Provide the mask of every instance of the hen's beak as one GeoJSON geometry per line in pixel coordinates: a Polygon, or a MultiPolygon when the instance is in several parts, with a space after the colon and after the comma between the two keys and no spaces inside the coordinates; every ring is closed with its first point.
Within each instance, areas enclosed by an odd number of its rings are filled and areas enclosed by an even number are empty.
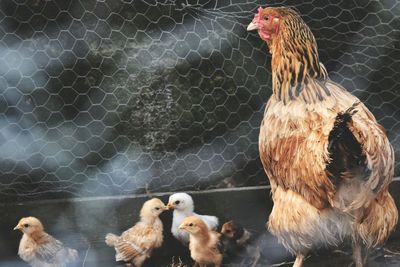
{"type": "Polygon", "coordinates": [[[174,209],[175,207],[173,204],[169,203],[167,205],[167,209],[174,209]]]}
{"type": "Polygon", "coordinates": [[[21,226],[19,224],[12,229],[14,230],[21,230],[21,226]]]}
{"type": "Polygon", "coordinates": [[[258,29],[258,24],[255,22],[253,21],[248,25],[247,30],[248,31],[252,31],[258,29]]]}

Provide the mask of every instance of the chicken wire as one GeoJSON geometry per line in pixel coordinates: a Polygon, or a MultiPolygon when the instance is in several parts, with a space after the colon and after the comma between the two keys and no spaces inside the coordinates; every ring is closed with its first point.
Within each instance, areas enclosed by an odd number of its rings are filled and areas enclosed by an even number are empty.
{"type": "MultiPolygon", "coordinates": [[[[328,69],[330,77],[360,98],[371,110],[385,128],[398,158],[400,157],[400,17],[400,2],[394,0],[376,1],[263,1],[231,1],[71,0],[0,0],[0,199],[10,201],[25,199],[119,195],[137,193],[261,185],[268,183],[258,155],[258,134],[264,106],[271,93],[270,56],[264,43],[256,34],[247,32],[246,27],[260,5],[289,5],[296,8],[316,36],[321,60],[328,69]]],[[[396,174],[400,175],[400,164],[396,163],[396,174]]]]}

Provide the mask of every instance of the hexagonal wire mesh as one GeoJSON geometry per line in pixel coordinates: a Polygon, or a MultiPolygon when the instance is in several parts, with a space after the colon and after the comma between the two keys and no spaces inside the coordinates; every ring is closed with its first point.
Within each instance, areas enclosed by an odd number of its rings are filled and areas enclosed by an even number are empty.
{"type": "MultiPolygon", "coordinates": [[[[2,200],[113,195],[151,191],[166,191],[266,184],[267,180],[260,164],[257,145],[259,128],[264,105],[271,92],[270,58],[265,45],[255,34],[246,32],[246,27],[258,6],[266,3],[258,1],[241,1],[117,0],[61,0],[47,1],[25,0],[1,0],[0,5],[0,173],[0,194],[2,200]]],[[[318,43],[321,60],[326,66],[332,79],[344,86],[364,101],[387,130],[398,157],[400,156],[400,98],[399,94],[400,70],[400,3],[394,0],[374,1],[302,1],[286,0],[267,4],[295,6],[315,34],[318,43]]],[[[397,163],[396,174],[400,175],[400,167],[397,163]]]]}

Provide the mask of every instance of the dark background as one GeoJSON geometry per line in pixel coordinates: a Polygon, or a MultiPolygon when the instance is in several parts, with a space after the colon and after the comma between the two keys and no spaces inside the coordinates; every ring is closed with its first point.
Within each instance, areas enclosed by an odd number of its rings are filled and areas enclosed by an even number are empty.
{"type": "MultiPolygon", "coordinates": [[[[271,93],[270,58],[266,46],[256,34],[245,31],[259,5],[265,5],[266,1],[223,1],[79,0],[0,0],[0,200],[4,202],[25,200],[120,195],[136,193],[260,185],[267,183],[258,155],[258,136],[264,105],[271,93]]],[[[272,5],[294,5],[317,37],[321,61],[326,65],[332,79],[345,87],[365,102],[385,128],[400,159],[400,2],[394,0],[374,1],[267,1],[272,5]]],[[[396,175],[400,175],[400,166],[397,162],[396,175]]]]}

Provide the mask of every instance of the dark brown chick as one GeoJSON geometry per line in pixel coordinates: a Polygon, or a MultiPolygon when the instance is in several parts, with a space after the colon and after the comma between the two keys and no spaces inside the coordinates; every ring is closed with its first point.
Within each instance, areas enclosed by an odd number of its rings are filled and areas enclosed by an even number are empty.
{"type": "Polygon", "coordinates": [[[195,216],[186,217],[179,228],[184,230],[189,233],[189,247],[192,259],[195,261],[195,266],[205,267],[210,264],[212,264],[216,267],[221,267],[223,257],[219,248],[220,244],[220,234],[214,231],[210,231],[204,221],[199,218],[195,216]]]}
{"type": "Polygon", "coordinates": [[[239,224],[231,220],[223,224],[221,231],[222,235],[220,239],[222,252],[224,258],[231,259],[238,256],[249,241],[251,236],[250,232],[243,227],[239,224]]]}
{"type": "Polygon", "coordinates": [[[248,30],[257,30],[259,35],[267,44],[272,57],[272,81],[273,93],[266,106],[260,130],[259,143],[260,157],[270,182],[274,206],[268,221],[268,228],[290,252],[296,255],[295,267],[302,266],[305,257],[311,250],[324,246],[337,246],[345,237],[352,240],[356,267],[363,267],[369,248],[383,245],[397,224],[398,212],[388,188],[394,174],[394,153],[383,128],[364,104],[338,84],[329,79],[327,71],[319,59],[316,41],[308,26],[294,10],[286,7],[268,7],[259,9],[253,20],[248,26],[248,30]]]}
{"type": "Polygon", "coordinates": [[[241,225],[236,222],[232,220],[225,223],[224,223],[221,229],[221,234],[235,241],[235,242],[238,246],[242,247],[248,242],[251,237],[251,233],[241,225]]]}
{"type": "Polygon", "coordinates": [[[21,218],[14,230],[20,230],[23,234],[19,247],[18,253],[21,258],[32,266],[35,267],[61,267],[66,266],[70,262],[78,261],[78,253],[76,250],[65,247],[62,242],[61,242],[45,232],[42,224],[39,219],[32,217],[21,218]]]}

